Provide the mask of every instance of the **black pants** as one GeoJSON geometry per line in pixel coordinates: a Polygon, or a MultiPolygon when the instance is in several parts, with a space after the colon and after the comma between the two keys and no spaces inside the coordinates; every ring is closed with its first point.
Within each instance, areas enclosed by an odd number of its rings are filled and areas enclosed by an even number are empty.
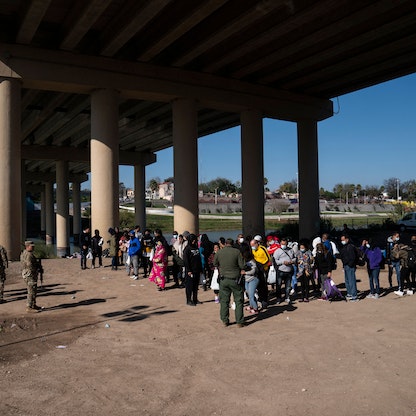
{"type": "Polygon", "coordinates": [[[257,263],[258,269],[258,274],[257,276],[259,280],[258,284],[257,289],[259,300],[261,302],[268,302],[268,289],[266,277],[267,273],[264,271],[263,267],[259,267],[259,263],[257,263]]]}
{"type": "Polygon", "coordinates": [[[306,299],[310,298],[309,297],[309,282],[310,278],[304,274],[303,274],[299,277],[298,278],[298,282],[300,282],[301,288],[301,298],[306,299]]]}
{"type": "Polygon", "coordinates": [[[198,291],[199,281],[200,277],[199,274],[191,274],[191,276],[189,276],[186,272],[185,277],[185,284],[186,298],[187,302],[192,302],[196,304],[198,300],[198,291]]]}
{"type": "Polygon", "coordinates": [[[143,256],[142,259],[142,264],[144,272],[144,276],[146,277],[150,272],[152,267],[152,263],[148,257],[143,256]]]}

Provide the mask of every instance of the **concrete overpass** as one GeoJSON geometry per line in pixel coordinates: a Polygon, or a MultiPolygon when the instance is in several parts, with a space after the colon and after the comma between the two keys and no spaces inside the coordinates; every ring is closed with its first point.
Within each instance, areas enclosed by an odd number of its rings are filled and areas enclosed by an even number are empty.
{"type": "MultiPolygon", "coordinates": [[[[57,184],[56,228],[53,220],[45,225],[47,234],[56,238],[61,253],[68,251],[68,185],[73,175],[91,172],[92,209],[92,227],[103,231],[118,223],[118,164],[135,165],[135,194],[143,196],[136,205],[136,223],[145,223],[144,197],[145,166],[155,160],[154,152],[174,146],[175,203],[175,229],[197,231],[198,137],[241,124],[243,194],[243,226],[245,234],[264,230],[263,207],[263,152],[262,117],[268,117],[297,122],[298,126],[298,145],[301,237],[313,236],[319,226],[319,203],[317,122],[333,115],[331,98],[414,72],[416,67],[416,3],[412,0],[319,0],[143,0],[139,1],[107,0],[74,1],[64,0],[12,0],[0,2],[0,193],[7,196],[0,203],[0,243],[8,248],[13,259],[17,256],[25,234],[22,201],[27,185],[42,184],[47,219],[53,217],[52,185],[57,184]]],[[[75,210],[74,233],[80,232],[79,211],[75,210]]],[[[72,185],[76,205],[79,183],[75,179],[72,185]]]]}

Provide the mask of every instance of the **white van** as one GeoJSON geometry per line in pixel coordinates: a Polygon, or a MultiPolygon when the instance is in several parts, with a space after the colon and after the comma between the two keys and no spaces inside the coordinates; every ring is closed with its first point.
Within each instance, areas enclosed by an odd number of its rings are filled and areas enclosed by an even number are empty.
{"type": "Polygon", "coordinates": [[[405,231],[407,229],[416,229],[416,212],[412,212],[407,214],[402,218],[397,223],[401,232],[405,231]]]}

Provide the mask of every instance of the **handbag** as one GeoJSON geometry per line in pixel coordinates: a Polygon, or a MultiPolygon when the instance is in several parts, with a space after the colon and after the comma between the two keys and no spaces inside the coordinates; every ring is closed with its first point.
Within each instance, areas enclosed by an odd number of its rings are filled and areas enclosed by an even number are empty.
{"type": "Polygon", "coordinates": [[[91,250],[89,250],[86,256],[86,259],[93,259],[93,255],[91,250]]]}
{"type": "Polygon", "coordinates": [[[268,284],[274,284],[276,283],[276,279],[277,275],[274,265],[271,265],[268,272],[267,281],[268,284]]]}
{"type": "Polygon", "coordinates": [[[213,273],[213,275],[211,281],[210,289],[213,290],[218,290],[220,289],[218,280],[219,274],[219,273],[218,269],[215,269],[213,273]]]}

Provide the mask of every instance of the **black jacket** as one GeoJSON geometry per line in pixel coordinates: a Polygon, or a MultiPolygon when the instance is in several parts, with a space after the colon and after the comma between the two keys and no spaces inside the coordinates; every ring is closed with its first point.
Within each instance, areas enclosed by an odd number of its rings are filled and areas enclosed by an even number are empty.
{"type": "Polygon", "coordinates": [[[184,250],[183,257],[185,268],[186,273],[190,272],[198,276],[202,271],[202,264],[200,252],[198,246],[193,246],[187,245],[184,250]]]}

